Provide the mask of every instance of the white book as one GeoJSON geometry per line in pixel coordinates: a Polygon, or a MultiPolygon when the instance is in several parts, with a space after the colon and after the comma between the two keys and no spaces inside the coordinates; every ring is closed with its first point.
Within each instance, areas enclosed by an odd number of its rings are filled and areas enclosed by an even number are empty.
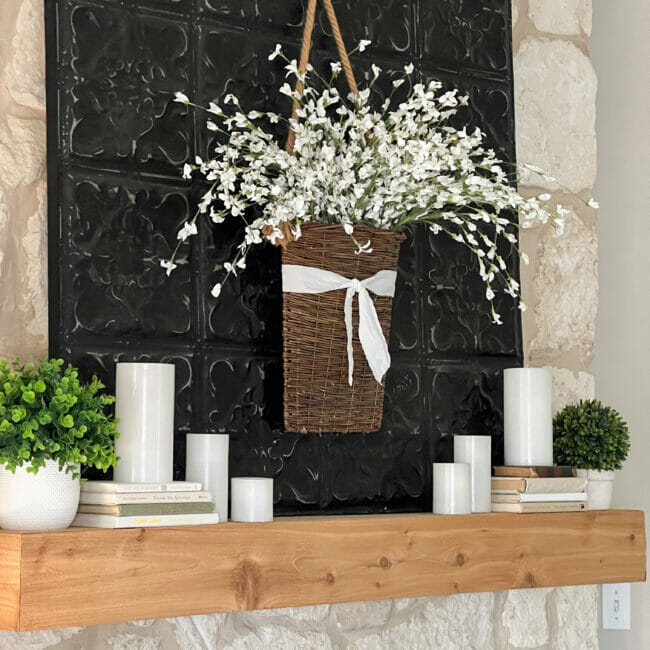
{"type": "Polygon", "coordinates": [[[165,503],[176,502],[178,503],[212,501],[211,493],[206,491],[166,492],[114,493],[116,492],[102,492],[82,491],[80,494],[80,504],[107,505],[137,504],[156,503],[165,503]]]}
{"type": "Polygon", "coordinates": [[[492,503],[491,508],[492,512],[527,513],[545,513],[568,512],[577,512],[585,510],[585,502],[562,502],[555,501],[551,502],[523,503],[520,502],[514,503],[492,503]]]}
{"type": "Polygon", "coordinates": [[[129,483],[104,480],[92,480],[82,482],[81,487],[81,492],[101,492],[124,493],[157,492],[190,491],[200,491],[202,487],[201,483],[197,482],[179,481],[168,483],[129,483]]]}
{"type": "Polygon", "coordinates": [[[129,528],[175,526],[215,524],[219,523],[219,517],[218,512],[212,513],[190,514],[120,516],[83,513],[78,513],[73,521],[72,526],[107,528],[129,528]]]}
{"type": "Polygon", "coordinates": [[[493,492],[510,493],[514,491],[529,493],[551,493],[574,492],[584,492],[587,484],[587,479],[575,477],[557,477],[539,478],[511,477],[500,476],[493,477],[491,483],[493,492]]]}
{"type": "Polygon", "coordinates": [[[587,495],[585,492],[555,493],[522,493],[514,491],[510,492],[503,491],[499,493],[492,491],[492,502],[495,503],[520,502],[520,503],[533,502],[537,503],[542,502],[583,502],[587,501],[587,495]]]}

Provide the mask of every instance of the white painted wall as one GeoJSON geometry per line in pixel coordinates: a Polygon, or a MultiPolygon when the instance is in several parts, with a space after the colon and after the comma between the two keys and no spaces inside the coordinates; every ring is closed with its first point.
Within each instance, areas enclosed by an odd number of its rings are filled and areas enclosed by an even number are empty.
{"type": "MultiPolygon", "coordinates": [[[[592,370],[596,378],[596,394],[599,399],[619,410],[630,426],[632,443],[630,457],[616,479],[614,507],[644,508],[647,518],[650,510],[650,318],[650,5],[647,0],[593,0],[593,27],[590,50],[599,81],[596,128],[598,145],[596,196],[601,206],[598,218],[599,266],[599,308],[596,323],[596,352],[592,370]]],[[[636,650],[650,648],[650,584],[632,584],[632,631],[600,631],[601,650],[636,650]]]]}

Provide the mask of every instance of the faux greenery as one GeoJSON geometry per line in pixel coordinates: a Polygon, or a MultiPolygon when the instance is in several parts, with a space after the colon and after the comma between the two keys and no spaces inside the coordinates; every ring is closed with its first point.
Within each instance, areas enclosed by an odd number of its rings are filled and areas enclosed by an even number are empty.
{"type": "Polygon", "coordinates": [[[553,424],[554,450],[557,463],[584,469],[603,470],[619,470],[627,456],[630,444],[628,426],[619,413],[611,407],[605,406],[598,400],[581,400],[578,405],[569,405],[556,414],[553,424]]]}
{"type": "Polygon", "coordinates": [[[12,472],[17,468],[28,462],[27,471],[36,474],[48,459],[58,461],[60,469],[79,477],[78,466],[82,464],[105,471],[110,467],[115,467],[117,460],[114,451],[114,440],[118,435],[114,418],[105,413],[105,408],[114,402],[115,397],[99,393],[105,386],[95,375],[87,385],[79,382],[78,371],[71,364],[63,369],[64,361],[60,359],[44,360],[37,365],[30,363],[22,365],[18,360],[11,362],[0,358],[0,465],[12,472]]]}

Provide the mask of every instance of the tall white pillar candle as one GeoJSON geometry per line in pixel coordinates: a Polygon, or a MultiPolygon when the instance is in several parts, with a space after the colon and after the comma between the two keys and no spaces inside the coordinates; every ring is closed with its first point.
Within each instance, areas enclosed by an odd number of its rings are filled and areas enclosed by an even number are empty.
{"type": "Polygon", "coordinates": [[[471,514],[471,492],[470,465],[466,463],[433,463],[433,514],[471,514]]]}
{"type": "Polygon", "coordinates": [[[231,479],[231,520],[238,522],[269,522],[273,520],[273,479],[260,477],[238,477],[231,479]]]}
{"type": "Polygon", "coordinates": [[[471,512],[490,512],[491,508],[491,437],[487,435],[454,435],[454,462],[459,463],[468,463],[470,467],[471,501],[471,512]]]}
{"type": "Polygon", "coordinates": [[[551,466],[553,462],[552,408],[551,404],[552,380],[550,368],[512,368],[504,370],[504,442],[505,464],[512,466],[551,466]]]}
{"type": "Polygon", "coordinates": [[[228,518],[228,493],[229,485],[228,468],[229,434],[207,434],[191,433],[186,435],[186,480],[200,482],[204,490],[210,492],[218,513],[220,522],[226,522],[228,518]]]}
{"type": "Polygon", "coordinates": [[[175,390],[175,368],[173,364],[159,363],[116,363],[116,416],[119,420],[118,429],[120,436],[115,443],[115,452],[120,459],[114,472],[114,480],[121,482],[137,482],[168,483],[173,481],[173,445],[175,390]]]}

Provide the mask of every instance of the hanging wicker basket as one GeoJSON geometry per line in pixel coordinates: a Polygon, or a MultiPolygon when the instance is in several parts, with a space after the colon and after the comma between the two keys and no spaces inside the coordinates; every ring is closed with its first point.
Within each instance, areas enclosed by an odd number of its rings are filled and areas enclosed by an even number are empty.
{"type": "MultiPolygon", "coordinates": [[[[350,359],[348,353],[348,334],[344,318],[346,290],[328,290],[318,293],[292,293],[284,286],[283,298],[284,422],[286,431],[306,433],[325,433],[374,432],[381,427],[385,383],[376,380],[363,352],[358,333],[359,313],[358,300],[352,300],[352,354],[354,370],[350,381],[350,359]]],[[[287,223],[282,228],[283,264],[314,268],[335,273],[347,280],[363,281],[382,271],[395,271],[402,234],[355,225],[354,234],[358,242],[370,241],[374,252],[357,254],[357,246],[340,223],[335,225],[308,223],[302,225],[302,236],[295,240],[287,223]]],[[[360,96],[331,0],[323,0],[344,73],[351,93],[360,96]]],[[[301,76],[305,73],[308,64],[317,0],[309,0],[306,14],[298,69],[301,76]]],[[[389,338],[392,298],[369,294],[372,298],[379,323],[385,340],[389,338]]],[[[290,126],[286,147],[289,154],[294,152],[295,132],[290,126]]],[[[294,100],[292,118],[298,122],[298,102],[294,100]]],[[[295,89],[299,96],[303,93],[303,83],[298,79],[295,89]]],[[[390,362],[384,345],[385,362],[390,362]]],[[[379,331],[375,320],[373,330],[379,331]]]]}
{"type": "MultiPolygon", "coordinates": [[[[353,301],[353,340],[354,370],[352,387],[348,382],[347,336],[344,321],[345,290],[337,290],[317,294],[283,293],[284,424],[286,431],[324,433],[374,432],[380,428],[382,419],[384,384],[375,380],[362,350],[358,335],[358,302],[353,301]]],[[[383,270],[396,270],[399,250],[403,238],[402,234],[356,225],[354,233],[359,242],[371,241],[373,252],[369,254],[355,254],[357,247],[340,225],[304,224],[301,238],[288,244],[282,253],[283,264],[313,267],[336,273],[346,278],[364,280],[383,270]]],[[[386,340],[389,336],[392,302],[390,297],[373,296],[374,306],[386,340]]]]}

